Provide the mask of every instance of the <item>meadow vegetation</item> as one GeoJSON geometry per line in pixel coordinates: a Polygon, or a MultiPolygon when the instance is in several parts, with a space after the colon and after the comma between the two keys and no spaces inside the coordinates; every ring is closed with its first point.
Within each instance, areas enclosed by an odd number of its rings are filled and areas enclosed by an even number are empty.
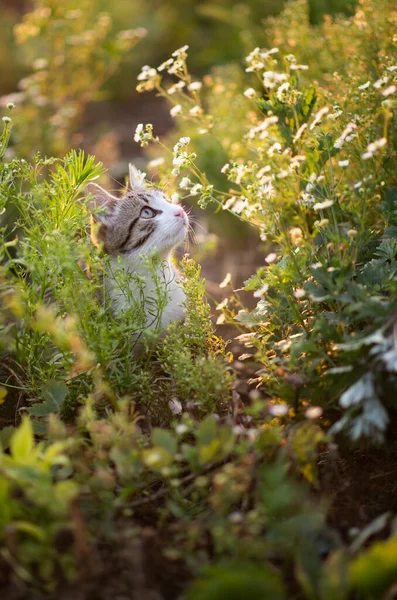
{"type": "MultiPolygon", "coordinates": [[[[229,214],[251,226],[263,247],[263,266],[237,291],[227,273],[220,285],[226,296],[216,307],[216,329],[198,265],[187,255],[180,264],[186,296],[187,320],[172,326],[165,338],[156,341],[144,328],[143,304],[136,297],[123,315],[112,314],[102,284],[108,258],[91,242],[85,185],[104,174],[103,166],[80,150],[69,150],[60,158],[73,130],[73,120],[86,101],[79,77],[67,101],[77,109],[66,121],[44,118],[41,108],[48,105],[56,116],[65,105],[62,68],[53,77],[55,57],[70,56],[69,70],[78,63],[95,91],[137,39],[137,33],[117,34],[83,8],[82,37],[95,45],[99,53],[75,54],[73,49],[57,48],[28,80],[21,106],[5,106],[0,144],[0,417],[0,582],[5,598],[108,598],[212,600],[223,598],[277,600],[291,598],[315,600],[392,599],[397,579],[395,520],[391,512],[371,512],[362,528],[345,527],[335,507],[335,491],[340,485],[341,454],[365,447],[380,457],[380,468],[395,456],[395,439],[397,242],[396,117],[397,99],[397,11],[390,0],[361,0],[353,14],[328,18],[314,27],[308,2],[295,0],[266,24],[267,48],[256,47],[234,65],[218,66],[202,78],[189,72],[189,48],[183,45],[158,67],[145,65],[138,77],[138,92],[156,92],[168,101],[176,128],[161,140],[149,122],[136,128],[135,139],[146,151],[148,171],[180,201],[196,202],[203,210],[229,214]],[[235,386],[234,358],[221,334],[224,324],[233,325],[243,350],[237,359],[256,363],[249,396],[242,399],[235,386]],[[257,307],[249,310],[243,301],[252,293],[257,307]],[[31,99],[39,90],[45,101],[39,106],[31,99]],[[136,357],[134,345],[145,345],[145,352],[136,357]]],[[[43,16],[48,34],[76,18],[49,9],[43,16]]],[[[18,35],[26,36],[33,26],[32,13],[22,22],[18,35]]],[[[167,293],[159,289],[152,301],[160,313],[167,293]]],[[[120,271],[120,285],[128,288],[127,276],[120,271]]]]}

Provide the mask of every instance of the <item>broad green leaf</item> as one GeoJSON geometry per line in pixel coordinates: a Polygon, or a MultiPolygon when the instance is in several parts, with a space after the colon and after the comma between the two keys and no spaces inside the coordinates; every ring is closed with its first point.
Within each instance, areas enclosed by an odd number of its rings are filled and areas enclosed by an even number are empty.
{"type": "Polygon", "coordinates": [[[152,438],[154,446],[159,446],[165,448],[170,455],[174,456],[177,451],[177,443],[176,439],[173,434],[169,431],[164,429],[158,428],[153,428],[152,438]]]}
{"type": "Polygon", "coordinates": [[[12,435],[10,443],[11,453],[14,458],[22,461],[28,458],[34,446],[34,440],[32,424],[28,416],[24,416],[21,424],[12,435]]]}

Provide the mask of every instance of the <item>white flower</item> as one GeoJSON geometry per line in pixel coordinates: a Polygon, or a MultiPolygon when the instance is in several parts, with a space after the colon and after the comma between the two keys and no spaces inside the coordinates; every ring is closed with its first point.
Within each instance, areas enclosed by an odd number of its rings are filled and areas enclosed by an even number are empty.
{"type": "Polygon", "coordinates": [[[179,92],[184,88],[186,84],[184,81],[180,80],[169,88],[168,88],[167,92],[169,95],[173,95],[174,93],[179,92]]]}
{"type": "Polygon", "coordinates": [[[306,293],[304,289],[302,288],[296,288],[293,293],[296,299],[300,299],[304,297],[306,293]]]}
{"type": "Polygon", "coordinates": [[[149,123],[149,124],[144,125],[141,123],[137,125],[134,135],[134,142],[140,143],[141,147],[147,147],[150,141],[155,141],[158,139],[153,136],[153,125],[149,123]]]}
{"type": "Polygon", "coordinates": [[[270,253],[265,259],[265,260],[269,265],[277,260],[277,254],[273,252],[274,253],[270,253]]]}
{"type": "Polygon", "coordinates": [[[200,106],[197,105],[195,106],[189,110],[189,113],[194,116],[198,115],[198,114],[202,113],[202,110],[200,106]]]}
{"type": "Polygon", "coordinates": [[[342,160],[338,162],[339,166],[342,167],[347,167],[349,164],[349,160],[342,160]]]}
{"type": "Polygon", "coordinates": [[[305,206],[310,206],[314,204],[316,199],[315,198],[312,194],[305,192],[303,192],[300,199],[302,204],[305,206]]]}
{"type": "Polygon", "coordinates": [[[382,95],[386,97],[387,97],[393,94],[397,91],[397,89],[396,85],[392,85],[386,88],[386,89],[382,91],[382,95]]]}
{"type": "Polygon", "coordinates": [[[188,189],[191,183],[189,177],[183,177],[180,182],[180,183],[179,187],[182,189],[188,189]]]}
{"type": "Polygon", "coordinates": [[[161,64],[157,69],[160,72],[166,69],[167,69],[173,65],[174,61],[172,58],[170,58],[161,64]]]}
{"type": "Polygon", "coordinates": [[[180,200],[179,194],[177,193],[173,193],[171,196],[171,203],[174,204],[178,204],[180,200]]]}
{"type": "Polygon", "coordinates": [[[184,423],[176,425],[175,430],[175,431],[177,434],[178,435],[182,435],[188,432],[189,430],[189,429],[186,424],[182,424],[184,423]]]}
{"type": "Polygon", "coordinates": [[[263,83],[266,88],[271,89],[275,87],[280,83],[286,80],[287,79],[287,75],[286,74],[269,71],[266,71],[263,75],[263,83]]]}
{"type": "Polygon", "coordinates": [[[291,70],[307,70],[309,69],[308,65],[298,64],[291,64],[290,67],[291,70]]]}
{"type": "Polygon", "coordinates": [[[301,126],[298,130],[293,139],[294,143],[295,142],[300,139],[304,131],[308,126],[307,122],[301,125],[301,126]]]}
{"type": "Polygon", "coordinates": [[[359,90],[363,90],[367,89],[370,85],[370,81],[367,81],[367,82],[363,84],[358,87],[359,90]]]}
{"type": "Polygon", "coordinates": [[[192,82],[188,87],[189,90],[192,91],[199,91],[202,87],[202,83],[199,81],[195,81],[197,82],[192,82]]]}
{"type": "Polygon", "coordinates": [[[318,203],[316,203],[313,207],[314,210],[323,210],[331,207],[335,203],[331,200],[325,200],[325,201],[318,203]]]}
{"type": "Polygon", "coordinates": [[[257,298],[261,298],[262,297],[267,293],[269,286],[268,284],[264,284],[264,285],[253,293],[253,296],[257,298]]]}
{"type": "Polygon", "coordinates": [[[151,160],[147,165],[148,169],[153,169],[161,166],[165,163],[165,159],[163,157],[159,157],[159,158],[151,160]]]}
{"type": "Polygon", "coordinates": [[[224,288],[231,284],[231,273],[227,273],[225,277],[221,283],[219,285],[220,288],[224,288]]]}
{"type": "Polygon", "coordinates": [[[345,128],[338,139],[336,140],[334,144],[334,148],[341,149],[347,139],[357,127],[357,126],[354,122],[350,122],[345,128]]]}
{"type": "Polygon", "coordinates": [[[270,406],[268,410],[271,415],[275,417],[280,417],[285,416],[288,412],[289,410],[287,405],[283,404],[275,404],[270,406]]]}
{"type": "Polygon", "coordinates": [[[178,49],[172,53],[172,56],[175,57],[179,57],[182,55],[186,55],[186,51],[190,48],[189,47],[188,45],[184,45],[184,46],[178,49]]]}
{"type": "Polygon", "coordinates": [[[224,174],[228,171],[230,167],[229,163],[227,163],[222,167],[220,172],[223,174],[224,174]]]}
{"type": "Polygon", "coordinates": [[[367,160],[373,157],[376,152],[387,144],[387,139],[383,137],[376,141],[371,143],[367,146],[367,151],[360,157],[364,160],[367,160]]]}
{"type": "Polygon", "coordinates": [[[276,94],[279,101],[281,101],[284,99],[284,95],[286,91],[290,88],[290,84],[288,82],[284,82],[278,89],[276,94]]]}
{"type": "Polygon", "coordinates": [[[311,406],[306,409],[305,413],[305,417],[308,419],[313,420],[317,419],[321,417],[323,413],[323,409],[319,406],[311,406]]]}
{"type": "Polygon", "coordinates": [[[193,196],[198,195],[203,189],[203,185],[198,183],[199,184],[195,184],[190,190],[190,194],[193,196]]]}
{"type": "Polygon", "coordinates": [[[187,145],[191,142],[190,137],[186,136],[180,138],[179,143],[183,146],[187,145]]]}
{"type": "Polygon", "coordinates": [[[388,78],[389,77],[385,76],[376,81],[373,85],[374,88],[378,89],[380,88],[388,82],[388,78]]]}
{"type": "Polygon", "coordinates": [[[329,108],[327,107],[323,107],[323,108],[319,110],[316,114],[314,119],[310,126],[310,130],[313,130],[316,125],[320,122],[323,116],[329,112],[329,108]]]}
{"type": "Polygon", "coordinates": [[[254,89],[255,88],[248,88],[248,89],[244,91],[244,96],[248,97],[246,98],[250,98],[254,96],[255,96],[256,92],[254,89]]]}
{"type": "Polygon", "coordinates": [[[314,270],[316,270],[322,267],[322,263],[321,262],[317,262],[313,264],[312,263],[311,268],[314,270]]]}
{"type": "Polygon", "coordinates": [[[141,70],[141,73],[137,76],[138,81],[147,81],[151,79],[157,75],[157,70],[147,65],[144,65],[141,70]]]}
{"type": "Polygon", "coordinates": [[[6,116],[5,116],[3,117],[2,118],[2,122],[7,125],[8,124],[10,124],[12,120],[10,117],[6,116]]]}
{"type": "Polygon", "coordinates": [[[170,115],[173,117],[175,117],[181,114],[182,112],[182,106],[179,104],[178,104],[174,106],[173,107],[170,111],[170,115]]]}

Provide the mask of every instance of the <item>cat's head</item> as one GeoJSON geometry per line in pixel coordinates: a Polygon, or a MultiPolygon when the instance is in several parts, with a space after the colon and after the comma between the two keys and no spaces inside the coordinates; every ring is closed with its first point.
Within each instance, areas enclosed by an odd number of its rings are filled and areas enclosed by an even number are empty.
{"type": "Polygon", "coordinates": [[[187,215],[181,206],[171,204],[160,189],[147,188],[139,172],[130,164],[129,176],[130,180],[130,187],[124,196],[119,198],[112,195],[95,183],[88,183],[86,190],[93,198],[91,208],[102,209],[92,213],[92,220],[98,224],[92,228],[94,244],[102,243],[106,252],[111,255],[120,255],[133,258],[138,255],[157,252],[162,256],[166,255],[186,238],[188,227],[188,219],[187,215]]]}

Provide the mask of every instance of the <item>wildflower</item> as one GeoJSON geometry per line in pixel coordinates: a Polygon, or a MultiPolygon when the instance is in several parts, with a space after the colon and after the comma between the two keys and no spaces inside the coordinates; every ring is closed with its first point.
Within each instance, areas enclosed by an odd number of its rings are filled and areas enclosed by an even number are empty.
{"type": "Polygon", "coordinates": [[[272,416],[276,417],[280,417],[285,416],[288,412],[288,406],[284,404],[274,404],[269,407],[269,412],[272,416]]]}
{"type": "Polygon", "coordinates": [[[227,163],[222,167],[220,172],[223,174],[224,174],[228,171],[230,167],[229,163],[227,163]]]}
{"type": "Polygon", "coordinates": [[[140,143],[141,147],[147,147],[150,141],[156,141],[159,139],[153,136],[153,124],[146,124],[145,126],[141,123],[137,125],[134,136],[134,142],[140,143]]]}
{"type": "Polygon", "coordinates": [[[188,87],[189,90],[192,91],[199,91],[202,87],[202,83],[199,81],[195,81],[197,82],[192,82],[188,87]]]}
{"type": "Polygon", "coordinates": [[[198,195],[203,189],[203,185],[198,183],[197,182],[190,190],[190,194],[193,196],[198,195]]]}
{"type": "Polygon", "coordinates": [[[1,118],[3,119],[2,120],[5,125],[10,124],[12,120],[10,117],[6,116],[5,116],[1,118]]]}
{"type": "Polygon", "coordinates": [[[271,182],[269,182],[264,185],[260,186],[258,190],[260,196],[263,196],[269,199],[275,196],[275,189],[271,182]]]}
{"type": "Polygon", "coordinates": [[[385,85],[388,81],[388,77],[386,76],[385,76],[381,78],[374,83],[373,86],[376,89],[378,89],[385,85]]]}
{"type": "Polygon", "coordinates": [[[266,88],[271,89],[275,87],[280,83],[286,80],[287,79],[287,75],[286,74],[269,71],[266,71],[263,75],[263,83],[266,88]]]}
{"type": "Polygon", "coordinates": [[[314,420],[319,418],[322,416],[323,412],[322,408],[319,406],[312,406],[307,408],[305,412],[305,416],[307,419],[314,420]]]}
{"type": "Polygon", "coordinates": [[[316,199],[312,194],[305,192],[303,192],[300,199],[302,204],[305,206],[310,206],[314,204],[316,199]]]}
{"type": "Polygon", "coordinates": [[[305,290],[302,288],[296,288],[293,293],[295,298],[298,299],[302,299],[306,294],[305,290]]]}
{"type": "Polygon", "coordinates": [[[341,149],[348,137],[357,127],[357,126],[354,122],[350,122],[345,128],[338,139],[336,140],[334,144],[334,148],[341,149]]]}
{"type": "Polygon", "coordinates": [[[277,254],[273,252],[272,251],[265,259],[265,260],[269,265],[277,260],[277,254]]]}
{"type": "Polygon", "coordinates": [[[316,270],[322,267],[322,263],[321,262],[317,262],[311,265],[311,269],[316,270]]]}
{"type": "Polygon", "coordinates": [[[314,119],[310,126],[310,130],[313,130],[316,125],[320,122],[323,116],[329,112],[329,108],[327,107],[323,107],[323,108],[319,110],[316,114],[314,119]]]}
{"type": "Polygon", "coordinates": [[[290,67],[291,70],[307,70],[309,69],[308,65],[298,64],[291,64],[290,67]]]}
{"type": "Polygon", "coordinates": [[[168,95],[172,95],[177,92],[179,92],[184,88],[186,84],[184,81],[180,80],[169,88],[168,89],[167,91],[168,95]]]}
{"type": "Polygon", "coordinates": [[[182,423],[177,425],[176,424],[175,431],[177,434],[178,435],[183,435],[189,431],[189,429],[187,425],[182,423]]]}
{"type": "Polygon", "coordinates": [[[223,210],[231,210],[237,199],[235,196],[232,196],[225,201],[222,207],[223,210]]]}
{"type": "Polygon", "coordinates": [[[160,72],[171,67],[174,62],[175,61],[171,58],[161,64],[157,69],[160,72]]]}
{"type": "Polygon", "coordinates": [[[253,88],[248,88],[248,89],[244,91],[244,96],[248,97],[246,98],[250,98],[254,96],[255,96],[256,92],[253,88]]]}
{"type": "Polygon", "coordinates": [[[293,142],[295,142],[300,139],[304,131],[308,126],[307,122],[306,124],[305,122],[298,130],[293,139],[293,142]]]}
{"type": "Polygon", "coordinates": [[[221,283],[219,285],[220,288],[224,288],[231,284],[231,274],[229,273],[227,273],[225,277],[221,283]]]}
{"type": "Polygon", "coordinates": [[[178,204],[180,200],[180,197],[178,193],[173,193],[171,196],[171,203],[174,204],[178,204]]]}
{"type": "Polygon", "coordinates": [[[314,210],[323,210],[331,207],[335,203],[331,200],[329,199],[322,202],[316,203],[313,207],[314,210]]]}
{"type": "Polygon", "coordinates": [[[203,112],[200,106],[197,105],[195,106],[189,110],[189,113],[194,116],[198,115],[203,112]]]}
{"type": "Polygon", "coordinates": [[[188,189],[191,183],[189,177],[183,177],[180,182],[180,186],[178,186],[182,189],[188,189]]]}
{"type": "Polygon", "coordinates": [[[302,243],[303,237],[303,233],[300,227],[294,227],[290,229],[289,233],[292,244],[296,245],[300,245],[302,243]]]}
{"type": "Polygon", "coordinates": [[[367,82],[363,84],[358,87],[359,90],[363,90],[367,89],[370,85],[370,81],[367,81],[367,82]]]}
{"type": "Polygon", "coordinates": [[[216,307],[216,310],[222,310],[227,307],[229,300],[230,299],[226,298],[224,300],[219,303],[216,307]]]}
{"type": "Polygon", "coordinates": [[[349,160],[342,160],[338,162],[339,166],[342,167],[347,167],[349,164],[349,160]]]}
{"type": "Polygon", "coordinates": [[[184,46],[178,49],[172,53],[172,56],[175,57],[179,58],[180,57],[186,57],[187,54],[186,53],[189,48],[189,46],[188,45],[184,45],[184,46]]]}
{"type": "Polygon", "coordinates": [[[367,146],[367,151],[360,157],[364,160],[367,160],[373,157],[376,152],[387,144],[387,139],[383,137],[376,141],[371,143],[367,146]]]}
{"type": "Polygon", "coordinates": [[[397,91],[397,87],[394,85],[392,85],[383,90],[382,95],[386,97],[387,97],[393,94],[397,91]]]}
{"type": "Polygon", "coordinates": [[[173,117],[175,117],[181,114],[182,112],[182,107],[180,104],[176,104],[178,105],[173,106],[171,110],[170,111],[170,115],[173,117]]]}
{"type": "Polygon", "coordinates": [[[269,286],[268,284],[264,284],[257,290],[253,293],[253,296],[257,298],[261,298],[262,297],[267,293],[269,286]]]}
{"type": "Polygon", "coordinates": [[[288,82],[284,82],[278,89],[276,94],[278,99],[280,102],[283,101],[283,100],[285,96],[285,92],[290,88],[290,84],[288,82]]]}
{"type": "Polygon", "coordinates": [[[148,169],[154,169],[161,166],[165,163],[165,159],[163,157],[159,157],[159,158],[151,160],[147,165],[148,169]]]}
{"type": "Polygon", "coordinates": [[[348,237],[352,240],[356,237],[358,233],[357,230],[353,229],[351,229],[347,231],[347,233],[348,237]]]}
{"type": "Polygon", "coordinates": [[[141,73],[137,76],[138,81],[147,81],[157,75],[157,70],[147,65],[144,65],[141,70],[141,73]]]}
{"type": "Polygon", "coordinates": [[[314,223],[317,224],[319,228],[326,227],[329,223],[329,219],[322,219],[321,221],[314,223]]]}

